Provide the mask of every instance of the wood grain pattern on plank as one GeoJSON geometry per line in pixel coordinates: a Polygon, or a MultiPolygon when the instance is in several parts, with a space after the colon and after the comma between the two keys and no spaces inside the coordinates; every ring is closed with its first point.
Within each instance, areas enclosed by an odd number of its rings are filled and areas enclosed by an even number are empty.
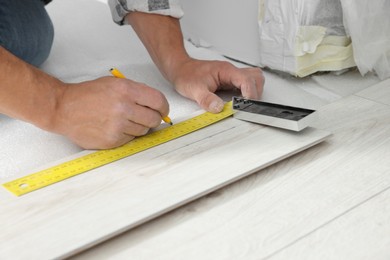
{"type": "Polygon", "coordinates": [[[383,158],[390,158],[390,111],[388,107],[359,97],[349,97],[320,109],[320,120],[317,127],[328,129],[334,134],[328,141],[267,168],[226,188],[218,191],[217,196],[206,197],[150,222],[81,254],[75,259],[121,259],[125,258],[142,259],[263,259],[284,250],[288,246],[306,237],[319,228],[330,223],[372,196],[389,187],[390,177],[390,162],[383,158]]]}
{"type": "Polygon", "coordinates": [[[359,260],[373,259],[380,260],[390,260],[390,189],[387,189],[367,201],[365,201],[356,208],[331,222],[327,225],[317,230],[296,243],[270,258],[270,260],[287,259],[291,259],[291,255],[296,259],[312,259],[325,260],[329,259],[338,260],[350,259],[359,260]]]}
{"type": "Polygon", "coordinates": [[[298,133],[275,129],[245,122],[233,118],[229,118],[191,134],[110,164],[18,198],[13,197],[4,190],[0,191],[0,206],[4,212],[0,216],[0,223],[7,223],[0,234],[0,258],[20,257],[51,258],[68,256],[140,224],[256,171],[315,144],[321,141],[328,136],[328,132],[312,129],[298,133]],[[30,248],[24,252],[22,248],[30,248]]]}
{"type": "Polygon", "coordinates": [[[381,82],[375,85],[357,93],[356,95],[369,99],[373,100],[380,103],[390,105],[390,78],[386,80],[381,82]]]}

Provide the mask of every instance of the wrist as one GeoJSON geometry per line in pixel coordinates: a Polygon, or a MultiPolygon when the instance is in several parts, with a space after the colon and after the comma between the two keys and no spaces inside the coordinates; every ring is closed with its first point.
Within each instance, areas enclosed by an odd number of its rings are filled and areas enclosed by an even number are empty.
{"type": "Polygon", "coordinates": [[[160,70],[164,76],[170,83],[175,84],[177,78],[181,71],[185,65],[186,64],[192,60],[191,56],[190,58],[186,53],[176,56],[172,55],[169,59],[165,60],[163,66],[160,70]]]}
{"type": "Polygon", "coordinates": [[[46,130],[51,130],[53,127],[53,121],[56,111],[57,103],[62,92],[64,83],[21,60],[0,46],[0,113],[21,120],[31,123],[46,130]]]}
{"type": "Polygon", "coordinates": [[[51,132],[60,133],[57,128],[57,118],[60,101],[66,89],[67,85],[61,81],[48,75],[47,76],[42,83],[42,87],[45,91],[41,97],[37,97],[33,105],[35,109],[32,109],[33,113],[30,113],[28,121],[39,127],[43,129],[51,132]]]}

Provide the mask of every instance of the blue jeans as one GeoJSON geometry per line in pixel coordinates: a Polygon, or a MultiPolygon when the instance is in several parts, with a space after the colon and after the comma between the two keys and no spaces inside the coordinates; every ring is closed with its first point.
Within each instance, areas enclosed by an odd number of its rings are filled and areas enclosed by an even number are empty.
{"type": "Polygon", "coordinates": [[[35,66],[40,66],[47,58],[50,52],[53,41],[54,31],[52,23],[45,9],[44,3],[40,0],[0,0],[0,45],[19,58],[35,66]]]}

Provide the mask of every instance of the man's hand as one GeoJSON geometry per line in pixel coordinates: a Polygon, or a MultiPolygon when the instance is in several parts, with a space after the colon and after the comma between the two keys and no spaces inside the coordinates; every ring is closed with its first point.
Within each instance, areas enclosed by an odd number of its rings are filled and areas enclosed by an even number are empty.
{"type": "Polygon", "coordinates": [[[246,68],[240,69],[227,62],[219,61],[208,61],[189,59],[187,62],[177,67],[172,80],[176,89],[180,94],[197,102],[205,110],[213,113],[217,113],[221,111],[224,105],[222,99],[215,94],[214,93],[218,90],[224,90],[236,88],[241,90],[242,95],[246,98],[259,99],[263,91],[264,79],[262,72],[260,68],[246,68]]]}
{"type": "Polygon", "coordinates": [[[105,77],[75,84],[66,84],[55,78],[22,61],[0,46],[0,113],[31,123],[45,130],[64,135],[83,148],[92,149],[99,149],[112,148],[123,144],[138,136],[146,134],[150,128],[158,126],[161,122],[161,118],[168,115],[169,107],[167,100],[162,93],[143,84],[131,80],[112,77],[105,77]]]}
{"type": "Polygon", "coordinates": [[[189,57],[184,47],[183,38],[179,21],[175,18],[159,15],[136,12],[132,12],[127,15],[127,20],[136,32],[148,51],[150,55],[164,77],[173,84],[178,92],[186,97],[196,101],[202,108],[213,113],[217,113],[221,111],[223,107],[223,102],[218,96],[214,94],[217,90],[232,88],[237,88],[241,90],[243,96],[247,98],[258,99],[262,94],[264,82],[264,78],[261,69],[257,68],[248,68],[240,69],[227,62],[215,61],[197,60],[189,57]]]}
{"type": "Polygon", "coordinates": [[[112,77],[106,77],[95,80],[75,84],[65,84],[62,93],[59,97],[50,130],[65,135],[78,145],[88,149],[104,149],[119,146],[128,142],[137,136],[145,135],[149,129],[160,125],[162,116],[168,115],[169,107],[167,100],[162,93],[145,85],[126,79],[119,79],[112,77]]]}

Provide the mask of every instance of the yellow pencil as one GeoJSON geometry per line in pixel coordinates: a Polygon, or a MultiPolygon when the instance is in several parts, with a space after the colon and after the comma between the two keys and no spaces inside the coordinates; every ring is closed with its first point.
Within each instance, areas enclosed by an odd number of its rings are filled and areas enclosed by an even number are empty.
{"type": "Polygon", "coordinates": [[[115,68],[111,68],[110,71],[112,75],[118,78],[125,78],[125,77],[119,70],[115,68]]]}
{"type": "MultiPolygon", "coordinates": [[[[112,75],[118,78],[126,78],[119,70],[115,68],[111,68],[110,71],[112,75]]],[[[166,123],[171,124],[169,125],[173,125],[173,124],[171,120],[168,116],[164,116],[166,117],[162,117],[162,120],[166,123]]]]}
{"type": "Polygon", "coordinates": [[[162,120],[166,123],[171,124],[169,125],[173,125],[173,123],[171,119],[167,116],[163,117],[162,116],[162,120]]]}

